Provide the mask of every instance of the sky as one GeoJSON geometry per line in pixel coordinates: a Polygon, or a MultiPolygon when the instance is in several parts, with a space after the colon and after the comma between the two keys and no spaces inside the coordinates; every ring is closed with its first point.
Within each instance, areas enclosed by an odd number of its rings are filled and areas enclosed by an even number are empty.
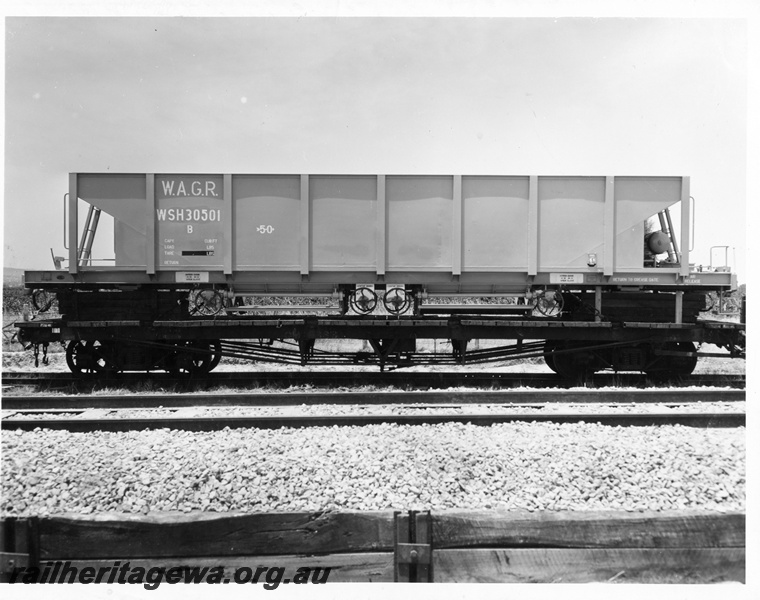
{"type": "Polygon", "coordinates": [[[70,172],[329,173],[563,175],[689,175],[697,209],[693,262],[710,264],[710,246],[730,245],[732,263],[744,280],[747,247],[748,23],[740,11],[725,18],[699,15],[595,17],[593,12],[555,18],[494,10],[430,12],[427,16],[348,16],[338,9],[311,15],[298,5],[285,16],[224,17],[164,16],[5,16],[4,266],[32,269],[52,269],[50,249],[63,256],[62,203],[70,172]]]}

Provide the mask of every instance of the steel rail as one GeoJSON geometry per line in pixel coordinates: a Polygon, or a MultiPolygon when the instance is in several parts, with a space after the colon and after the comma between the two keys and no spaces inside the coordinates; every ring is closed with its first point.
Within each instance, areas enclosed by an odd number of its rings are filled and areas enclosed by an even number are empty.
{"type": "Polygon", "coordinates": [[[629,403],[648,404],[657,403],[675,405],[711,402],[740,402],[746,400],[746,391],[723,389],[683,390],[656,389],[652,390],[496,390],[401,392],[293,392],[281,393],[241,392],[176,394],[56,395],[52,396],[32,395],[6,396],[2,402],[2,410],[36,410],[96,408],[100,409],[213,407],[226,406],[262,407],[316,405],[358,405],[481,404],[520,405],[555,404],[596,404],[629,403]]]}
{"type": "MultiPolygon", "coordinates": [[[[78,388],[114,386],[120,387],[132,383],[144,384],[150,382],[171,385],[245,385],[274,386],[315,385],[330,386],[367,385],[409,387],[439,387],[482,386],[507,388],[521,386],[562,388],[575,387],[579,384],[552,373],[508,373],[477,371],[416,372],[403,370],[381,372],[375,371],[273,371],[261,372],[249,371],[231,372],[217,371],[200,376],[178,377],[165,373],[148,373],[128,372],[106,377],[92,376],[79,376],[66,372],[11,372],[2,374],[3,386],[42,385],[52,388],[62,388],[73,386],[78,388]]],[[[742,388],[747,384],[745,375],[724,374],[720,375],[697,374],[675,379],[664,383],[672,387],[695,386],[714,386],[742,388]]],[[[662,381],[649,379],[646,375],[634,373],[599,373],[584,383],[585,387],[631,386],[663,385],[662,381]]]]}
{"type": "Polygon", "coordinates": [[[116,432],[164,429],[195,431],[218,431],[228,428],[253,428],[262,429],[363,426],[385,424],[412,425],[426,425],[448,423],[461,423],[482,426],[513,422],[594,423],[610,426],[648,426],[675,425],[706,428],[742,427],[746,425],[745,413],[615,413],[602,413],[548,414],[524,413],[502,414],[429,414],[318,415],[234,416],[222,416],[206,417],[176,415],[159,417],[109,418],[59,418],[2,420],[2,429],[28,431],[38,429],[65,430],[73,432],[93,432],[97,431],[116,432]]]}

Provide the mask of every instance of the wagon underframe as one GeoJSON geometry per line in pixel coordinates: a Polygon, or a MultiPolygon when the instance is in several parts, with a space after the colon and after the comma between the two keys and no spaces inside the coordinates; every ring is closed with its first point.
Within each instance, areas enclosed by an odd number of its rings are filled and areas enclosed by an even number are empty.
{"type": "Polygon", "coordinates": [[[19,323],[20,339],[27,343],[44,345],[55,341],[69,342],[69,366],[75,371],[144,370],[162,368],[171,371],[204,371],[214,367],[222,356],[288,364],[375,364],[380,367],[428,364],[471,364],[543,356],[551,368],[566,376],[586,375],[601,369],[656,371],[685,374],[693,369],[697,358],[694,344],[714,344],[729,350],[724,356],[743,356],[744,326],[716,321],[683,324],[626,322],[622,323],[492,318],[355,318],[303,317],[283,315],[279,318],[258,317],[174,320],[146,322],[134,321],[68,321],[59,319],[19,323]],[[319,348],[323,340],[358,340],[369,343],[365,348],[319,348]],[[502,345],[469,345],[472,340],[508,341],[513,343],[502,345]],[[424,350],[417,346],[424,340],[443,341],[424,350]],[[149,363],[130,363],[136,353],[149,363]]]}

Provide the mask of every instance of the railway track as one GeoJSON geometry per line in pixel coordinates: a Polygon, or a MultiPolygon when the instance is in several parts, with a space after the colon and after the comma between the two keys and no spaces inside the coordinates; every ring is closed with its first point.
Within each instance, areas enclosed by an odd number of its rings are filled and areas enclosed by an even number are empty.
{"type": "Polygon", "coordinates": [[[513,405],[643,403],[684,404],[704,402],[738,402],[746,400],[745,390],[658,390],[569,390],[565,391],[539,390],[522,391],[504,390],[400,392],[344,392],[232,393],[124,395],[65,395],[45,396],[35,395],[9,396],[3,399],[3,410],[12,410],[125,409],[173,408],[240,406],[257,407],[320,405],[375,405],[395,404],[399,405],[432,404],[494,404],[513,405]]]}
{"type": "MultiPolygon", "coordinates": [[[[333,372],[324,371],[271,371],[267,372],[214,372],[202,377],[178,378],[165,373],[123,373],[111,378],[82,378],[63,372],[15,372],[2,374],[2,387],[33,386],[48,389],[87,390],[150,384],[181,387],[246,386],[287,387],[305,385],[328,387],[353,386],[391,386],[405,389],[416,388],[480,387],[499,388],[529,387],[534,388],[570,388],[578,386],[577,382],[564,380],[554,373],[515,373],[466,371],[432,372],[393,371],[389,372],[365,371],[333,372]]],[[[713,386],[743,389],[746,384],[746,375],[720,374],[697,374],[664,382],[648,378],[642,374],[629,373],[621,374],[603,373],[584,383],[585,387],[647,387],[667,385],[671,387],[713,386]]]]}
{"type": "Polygon", "coordinates": [[[730,405],[745,400],[744,392],[737,390],[698,390],[684,393],[671,392],[591,392],[572,394],[565,392],[544,393],[543,401],[538,401],[534,393],[520,394],[498,392],[446,393],[331,394],[331,401],[313,394],[249,394],[224,397],[175,396],[113,397],[86,397],[16,398],[12,404],[5,403],[2,424],[3,429],[56,429],[81,432],[102,431],[128,431],[165,428],[193,431],[216,431],[228,428],[258,428],[262,429],[361,426],[392,423],[411,425],[446,423],[464,423],[488,425],[518,421],[568,423],[591,422],[614,426],[679,425],[698,427],[736,427],[746,425],[744,409],[730,405]],[[693,407],[701,403],[712,403],[704,409],[693,407]]]}

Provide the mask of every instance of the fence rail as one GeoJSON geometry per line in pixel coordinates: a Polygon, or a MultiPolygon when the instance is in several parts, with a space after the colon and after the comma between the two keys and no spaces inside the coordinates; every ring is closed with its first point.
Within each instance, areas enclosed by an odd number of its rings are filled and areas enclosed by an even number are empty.
{"type": "Polygon", "coordinates": [[[670,582],[745,581],[745,514],[692,511],[636,513],[622,512],[510,512],[472,511],[427,512],[320,512],[219,515],[206,513],[178,514],[8,518],[2,520],[2,578],[7,581],[25,567],[44,567],[64,562],[77,569],[106,569],[129,562],[131,568],[222,567],[230,582],[237,569],[276,565],[285,569],[330,567],[329,582],[381,582],[406,581],[457,582],[554,582],[635,581],[670,582]]]}

